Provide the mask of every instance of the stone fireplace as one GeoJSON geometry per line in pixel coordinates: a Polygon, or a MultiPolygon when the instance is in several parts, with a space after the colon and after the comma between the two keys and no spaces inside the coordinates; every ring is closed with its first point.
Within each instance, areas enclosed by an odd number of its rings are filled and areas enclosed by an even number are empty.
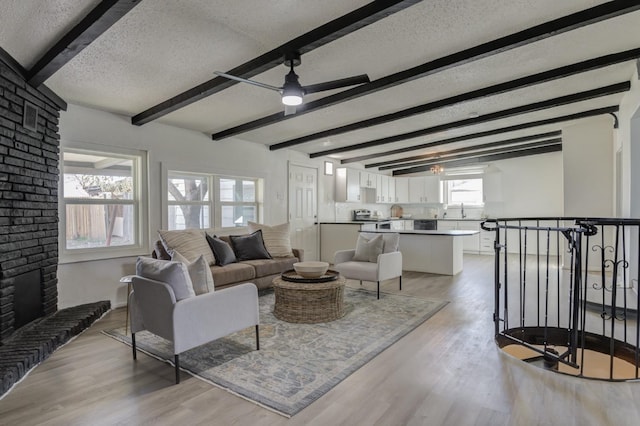
{"type": "Polygon", "coordinates": [[[59,135],[58,130],[59,111],[64,108],[57,97],[46,88],[38,89],[30,86],[25,80],[26,73],[5,51],[0,51],[0,345],[20,327],[40,317],[56,312],[57,308],[58,220],[59,135]]]}

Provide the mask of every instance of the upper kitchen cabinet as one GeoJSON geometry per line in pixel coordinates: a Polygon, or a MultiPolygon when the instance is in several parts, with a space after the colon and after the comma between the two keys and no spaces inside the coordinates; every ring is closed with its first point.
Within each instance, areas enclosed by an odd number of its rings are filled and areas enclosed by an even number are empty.
{"type": "Polygon", "coordinates": [[[398,203],[409,203],[409,179],[411,178],[405,177],[398,177],[396,178],[392,178],[393,181],[395,181],[395,198],[393,202],[398,203]]]}
{"type": "Polygon", "coordinates": [[[395,195],[395,185],[392,177],[385,175],[377,174],[377,185],[376,192],[377,194],[376,201],[380,203],[390,203],[394,201],[395,195]],[[393,191],[391,189],[393,186],[393,191]],[[393,193],[393,197],[391,194],[393,193]]]}
{"type": "Polygon", "coordinates": [[[441,199],[441,186],[439,176],[424,176],[422,177],[415,177],[409,178],[409,203],[439,203],[441,199]]]}
{"type": "Polygon", "coordinates": [[[377,178],[376,174],[367,172],[365,171],[361,171],[359,177],[360,181],[359,182],[359,186],[365,188],[370,188],[375,189],[377,185],[377,178]]]}
{"type": "Polygon", "coordinates": [[[395,178],[388,176],[384,175],[387,180],[388,184],[388,196],[385,202],[390,203],[392,203],[397,202],[396,191],[396,185],[395,178]]]}
{"type": "Polygon", "coordinates": [[[502,173],[498,172],[490,172],[483,175],[483,200],[485,203],[490,202],[503,202],[502,191],[502,173]]]}
{"type": "Polygon", "coordinates": [[[335,181],[335,197],[337,202],[361,202],[361,191],[360,184],[361,186],[360,173],[358,170],[346,168],[336,168],[335,181]]]}

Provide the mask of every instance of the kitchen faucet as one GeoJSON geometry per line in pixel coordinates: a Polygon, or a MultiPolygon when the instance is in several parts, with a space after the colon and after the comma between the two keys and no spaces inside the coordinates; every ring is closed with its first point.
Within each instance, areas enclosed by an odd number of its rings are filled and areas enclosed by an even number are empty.
{"type": "Polygon", "coordinates": [[[466,215],[464,211],[464,205],[465,204],[461,203],[461,216],[463,219],[466,218],[466,215]]]}

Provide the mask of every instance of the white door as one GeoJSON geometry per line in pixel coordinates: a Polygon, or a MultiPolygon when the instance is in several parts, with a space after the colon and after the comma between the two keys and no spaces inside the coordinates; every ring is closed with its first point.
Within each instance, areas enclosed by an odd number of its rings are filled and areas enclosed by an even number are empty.
{"type": "Polygon", "coordinates": [[[291,241],[292,247],[304,249],[304,260],[318,260],[317,213],[318,170],[314,168],[294,165],[289,163],[289,217],[291,232],[291,241]]]}

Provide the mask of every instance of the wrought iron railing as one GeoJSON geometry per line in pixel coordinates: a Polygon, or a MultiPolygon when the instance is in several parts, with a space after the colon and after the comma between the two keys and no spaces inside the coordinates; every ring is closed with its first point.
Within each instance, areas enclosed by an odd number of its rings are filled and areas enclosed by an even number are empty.
{"type": "Polygon", "coordinates": [[[584,377],[609,380],[632,380],[640,378],[640,329],[637,324],[640,295],[638,291],[638,272],[640,268],[640,219],[558,218],[515,218],[487,220],[481,224],[483,229],[495,232],[495,301],[494,320],[496,341],[500,347],[526,361],[564,373],[584,377]]]}

